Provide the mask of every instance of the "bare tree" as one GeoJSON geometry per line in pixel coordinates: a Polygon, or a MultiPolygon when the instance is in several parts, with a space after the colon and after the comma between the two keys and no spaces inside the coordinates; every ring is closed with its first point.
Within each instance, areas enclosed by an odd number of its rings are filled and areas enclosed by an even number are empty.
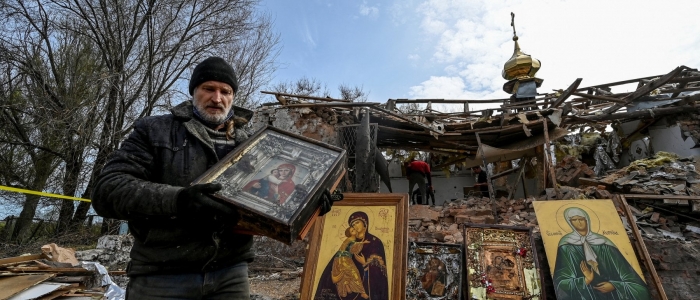
{"type": "Polygon", "coordinates": [[[305,76],[295,81],[281,82],[276,83],[270,88],[276,92],[296,95],[309,96],[326,97],[330,97],[330,93],[326,85],[322,83],[318,80],[314,78],[309,78],[305,76]]]}
{"type": "MultiPolygon", "coordinates": [[[[177,91],[187,84],[183,76],[197,62],[208,56],[215,55],[241,60],[234,63],[240,70],[241,91],[235,100],[245,104],[255,88],[266,84],[275,68],[274,59],[277,54],[278,36],[271,32],[270,17],[254,13],[259,0],[222,0],[216,1],[176,0],[31,0],[10,0],[0,2],[0,13],[6,20],[0,39],[5,46],[2,54],[18,73],[28,78],[26,85],[34,87],[51,106],[53,115],[44,115],[43,124],[54,124],[62,143],[44,152],[60,160],[64,169],[61,189],[64,194],[87,197],[91,192],[95,179],[107,157],[130,130],[134,120],[171,106],[188,98],[187,94],[177,91]]],[[[90,205],[81,202],[74,214],[72,203],[61,208],[60,219],[61,228],[67,228],[67,223],[83,223],[90,205]]],[[[33,143],[27,147],[40,150],[41,145],[33,143]]]]}
{"type": "Polygon", "coordinates": [[[351,87],[342,83],[338,88],[340,93],[340,99],[353,101],[354,102],[367,102],[368,97],[368,93],[363,90],[362,86],[357,86],[351,87]]]}
{"type": "MultiPolygon", "coordinates": [[[[295,81],[279,82],[270,87],[276,92],[304,96],[327,97],[333,98],[327,87],[327,85],[315,78],[303,77],[295,81]]],[[[339,99],[347,100],[357,102],[366,102],[368,95],[360,86],[351,87],[342,83],[338,88],[339,94],[339,99]]]]}

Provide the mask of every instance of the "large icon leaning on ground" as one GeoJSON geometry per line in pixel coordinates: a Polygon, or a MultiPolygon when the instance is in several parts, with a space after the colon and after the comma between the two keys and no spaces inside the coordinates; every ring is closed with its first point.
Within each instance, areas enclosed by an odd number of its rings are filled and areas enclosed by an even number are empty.
{"type": "Polygon", "coordinates": [[[355,300],[370,299],[385,300],[405,298],[405,275],[407,236],[407,194],[361,194],[345,193],[343,201],[336,202],[331,211],[316,221],[310,239],[310,243],[305,262],[300,299],[329,300],[355,300]]]}
{"type": "Polygon", "coordinates": [[[629,239],[611,200],[560,200],[558,201],[535,201],[534,205],[550,267],[557,299],[651,299],[647,285],[629,239]]]}

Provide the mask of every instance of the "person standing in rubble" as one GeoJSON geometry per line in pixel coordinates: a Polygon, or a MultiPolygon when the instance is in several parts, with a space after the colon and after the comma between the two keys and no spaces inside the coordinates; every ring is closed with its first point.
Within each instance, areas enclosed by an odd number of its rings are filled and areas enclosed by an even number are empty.
{"type": "Polygon", "coordinates": [[[474,185],[478,187],[481,192],[482,197],[490,197],[488,185],[488,179],[486,172],[480,167],[482,166],[476,166],[472,168],[472,169],[475,174],[477,174],[477,183],[474,185]]]}
{"type": "MultiPolygon", "coordinates": [[[[234,229],[240,217],[237,209],[210,196],[222,188],[221,183],[190,184],[227,154],[246,140],[249,135],[243,127],[251,113],[245,109],[233,106],[234,96],[238,89],[238,82],[233,68],[223,58],[211,57],[199,63],[194,69],[189,84],[189,93],[193,98],[172,108],[171,114],[145,117],[134,124],[132,133],[110,157],[98,178],[92,198],[94,208],[98,214],[106,218],[127,220],[134,239],[127,271],[130,280],[125,299],[249,299],[248,263],[253,260],[254,254],[251,250],[253,240],[251,235],[238,233],[234,229]]],[[[327,190],[322,198],[322,213],[329,211],[332,204],[327,190]]]]}
{"type": "MultiPolygon", "coordinates": [[[[426,197],[427,195],[427,190],[433,191],[431,173],[429,164],[423,161],[417,160],[415,158],[411,158],[410,162],[406,163],[406,174],[409,181],[409,195],[412,195],[414,187],[417,183],[421,196],[420,200],[417,204],[422,204],[423,201],[428,202],[426,197]],[[426,183],[426,178],[427,180],[427,186],[426,183]]],[[[411,204],[416,204],[416,203],[412,196],[411,204]]]]}

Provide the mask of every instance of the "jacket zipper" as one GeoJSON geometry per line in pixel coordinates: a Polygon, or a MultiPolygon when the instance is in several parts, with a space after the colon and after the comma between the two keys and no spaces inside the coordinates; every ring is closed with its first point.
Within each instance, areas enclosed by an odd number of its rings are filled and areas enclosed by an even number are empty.
{"type": "Polygon", "coordinates": [[[206,262],[202,268],[203,273],[205,271],[207,266],[213,261],[215,260],[218,254],[219,249],[220,239],[217,232],[213,232],[212,235],[212,239],[214,242],[215,247],[215,251],[212,257],[206,262]]]}
{"type": "Polygon", "coordinates": [[[184,171],[186,174],[189,173],[189,159],[190,161],[189,154],[189,150],[187,147],[187,138],[186,136],[184,142],[182,146],[184,150],[184,155],[183,153],[184,159],[184,171]]]}

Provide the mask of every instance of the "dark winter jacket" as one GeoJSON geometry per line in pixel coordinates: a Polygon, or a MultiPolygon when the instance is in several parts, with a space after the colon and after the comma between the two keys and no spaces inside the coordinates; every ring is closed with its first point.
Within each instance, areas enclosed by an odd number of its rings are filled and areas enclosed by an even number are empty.
{"type": "MultiPolygon", "coordinates": [[[[129,276],[149,274],[196,272],[214,270],[244,261],[251,261],[254,255],[251,251],[252,236],[232,233],[231,228],[220,221],[200,220],[178,216],[176,200],[179,191],[190,184],[218,161],[216,151],[202,124],[197,119],[193,119],[192,103],[188,101],[171,109],[172,114],[146,117],[137,121],[131,134],[110,157],[98,179],[92,198],[94,208],[99,215],[108,218],[128,220],[129,228],[135,239],[135,243],[131,251],[131,261],[127,270],[129,276]]],[[[235,129],[235,138],[237,145],[249,137],[243,129],[235,129]]],[[[238,115],[252,113],[247,110],[234,107],[234,112],[238,115]]]]}

